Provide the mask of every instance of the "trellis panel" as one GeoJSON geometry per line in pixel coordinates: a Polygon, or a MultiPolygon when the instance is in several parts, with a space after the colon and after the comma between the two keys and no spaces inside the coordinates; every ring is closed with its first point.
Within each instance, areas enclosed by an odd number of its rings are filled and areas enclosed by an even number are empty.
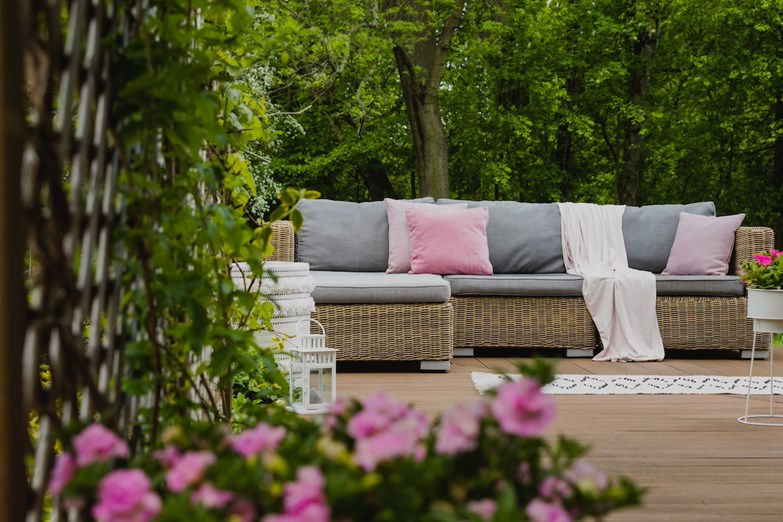
{"type": "MultiPolygon", "coordinates": [[[[23,212],[29,224],[27,246],[32,265],[27,279],[30,283],[22,367],[24,409],[38,418],[37,441],[28,450],[35,463],[28,480],[32,497],[26,519],[30,522],[41,520],[45,492],[53,456],[53,434],[65,425],[78,419],[86,422],[109,406],[120,414],[104,419],[120,430],[129,416],[120,391],[122,355],[120,339],[123,333],[117,307],[122,294],[121,273],[113,261],[119,255],[113,233],[123,219],[117,188],[119,162],[109,140],[108,108],[111,102],[110,51],[104,44],[123,40],[117,30],[132,27],[132,23],[118,23],[134,3],[97,0],[73,0],[65,6],[59,1],[29,3],[19,0],[20,12],[24,13],[22,27],[29,105],[21,175],[23,212]]],[[[55,505],[51,520],[64,519],[55,505]]]]}

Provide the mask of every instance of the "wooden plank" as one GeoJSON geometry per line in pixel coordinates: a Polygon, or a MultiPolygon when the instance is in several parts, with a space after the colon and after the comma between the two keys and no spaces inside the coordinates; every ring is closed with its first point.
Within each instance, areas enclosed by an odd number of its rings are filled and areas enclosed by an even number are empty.
{"type": "MultiPolygon", "coordinates": [[[[558,415],[547,436],[553,438],[562,433],[575,438],[591,448],[587,458],[608,474],[629,476],[641,486],[649,488],[643,507],[619,511],[606,519],[612,522],[659,521],[713,521],[717,519],[748,521],[780,520],[783,509],[783,496],[779,493],[783,478],[783,428],[745,426],[735,419],[744,412],[745,397],[738,395],[651,395],[575,396],[559,395],[555,397],[558,415]]],[[[414,404],[433,417],[456,402],[473,400],[478,397],[470,379],[470,372],[497,367],[511,370],[518,359],[506,355],[499,357],[462,358],[455,360],[449,374],[425,374],[384,371],[381,363],[373,373],[354,373],[338,376],[340,394],[364,394],[384,389],[397,399],[414,404]]],[[[749,362],[732,359],[700,359],[694,354],[682,359],[668,358],[662,363],[607,363],[581,359],[553,360],[559,373],[681,375],[746,375],[749,362]]],[[[768,397],[753,396],[750,407],[765,409],[768,397]]],[[[783,354],[779,348],[776,353],[781,366],[775,368],[775,375],[783,376],[783,354]]],[[[775,396],[775,404],[783,410],[783,397],[775,396]]],[[[759,365],[767,373],[766,360],[759,365]]]]}

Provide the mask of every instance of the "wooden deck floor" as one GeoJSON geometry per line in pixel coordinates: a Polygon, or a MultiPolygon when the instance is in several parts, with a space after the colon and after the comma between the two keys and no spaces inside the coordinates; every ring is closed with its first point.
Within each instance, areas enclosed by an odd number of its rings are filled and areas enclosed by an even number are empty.
{"type": "MultiPolygon", "coordinates": [[[[558,395],[558,417],[551,434],[563,433],[591,446],[588,459],[610,475],[626,475],[648,490],[643,507],[618,512],[608,520],[615,521],[776,521],[783,521],[783,428],[742,425],[735,419],[744,412],[745,397],[726,395],[646,395],[580,396],[558,395]]],[[[338,364],[338,395],[360,397],[382,391],[399,400],[412,404],[433,416],[455,402],[473,400],[477,395],[470,378],[470,372],[513,368],[513,359],[504,352],[483,352],[479,357],[454,359],[450,373],[419,373],[416,366],[390,366],[386,364],[338,364]]],[[[657,363],[617,363],[595,362],[588,359],[552,359],[559,373],[588,374],[715,375],[747,375],[749,364],[733,354],[667,354],[667,360],[657,363]]],[[[777,348],[775,374],[783,377],[783,348],[777,348]]],[[[752,398],[751,407],[763,413],[768,397],[752,398]]],[[[768,375],[768,361],[756,361],[755,374],[768,375]]],[[[783,413],[783,396],[775,400],[783,413]]]]}

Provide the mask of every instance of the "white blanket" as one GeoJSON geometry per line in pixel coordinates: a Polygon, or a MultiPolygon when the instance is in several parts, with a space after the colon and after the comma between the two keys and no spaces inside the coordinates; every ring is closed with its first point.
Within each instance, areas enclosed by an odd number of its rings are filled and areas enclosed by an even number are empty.
{"type": "Polygon", "coordinates": [[[603,344],[603,350],[593,358],[598,361],[658,361],[664,359],[664,350],[658,326],[655,308],[656,297],[655,278],[652,273],[629,268],[622,233],[622,218],[625,207],[616,205],[599,205],[583,203],[559,203],[564,264],[568,273],[583,276],[583,294],[587,307],[596,326],[603,344]]]}

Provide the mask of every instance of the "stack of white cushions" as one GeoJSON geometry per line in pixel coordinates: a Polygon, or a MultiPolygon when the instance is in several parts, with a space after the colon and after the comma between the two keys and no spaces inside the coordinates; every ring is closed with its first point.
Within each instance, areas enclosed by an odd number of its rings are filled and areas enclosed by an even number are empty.
{"type": "Polygon", "coordinates": [[[311,314],[316,308],[311,293],[315,288],[315,281],[311,275],[308,263],[295,262],[268,261],[264,263],[265,273],[260,281],[253,276],[249,266],[245,263],[236,263],[232,268],[232,278],[237,286],[247,291],[261,292],[265,299],[274,305],[275,311],[271,321],[274,328],[274,333],[265,332],[261,334],[258,340],[264,343],[275,342],[275,334],[281,334],[294,337],[297,333],[297,324],[302,321],[302,332],[309,332],[309,322],[311,314]]]}

